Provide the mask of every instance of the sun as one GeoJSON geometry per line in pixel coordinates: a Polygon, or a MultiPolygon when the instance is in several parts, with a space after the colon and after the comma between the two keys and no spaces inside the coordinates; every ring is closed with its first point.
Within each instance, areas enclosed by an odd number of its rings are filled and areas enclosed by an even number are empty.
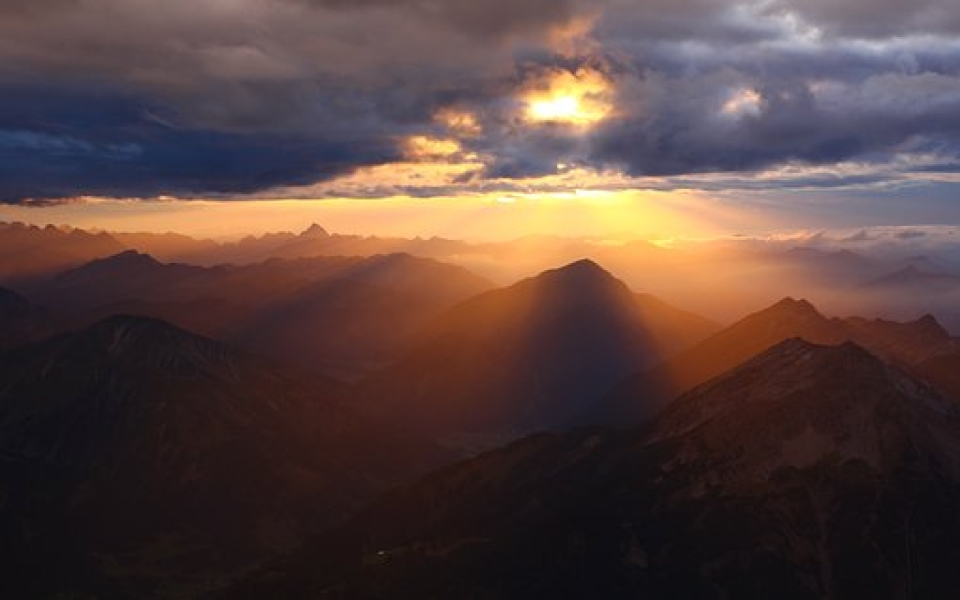
{"type": "Polygon", "coordinates": [[[554,98],[530,102],[529,113],[534,120],[545,121],[577,121],[583,119],[585,115],[580,103],[579,99],[573,96],[562,96],[554,98]]]}
{"type": "Polygon", "coordinates": [[[611,109],[609,101],[609,85],[600,75],[590,72],[556,74],[546,81],[539,84],[538,89],[531,90],[525,97],[526,119],[530,122],[540,124],[557,124],[585,126],[597,123],[607,117],[611,109]]]}

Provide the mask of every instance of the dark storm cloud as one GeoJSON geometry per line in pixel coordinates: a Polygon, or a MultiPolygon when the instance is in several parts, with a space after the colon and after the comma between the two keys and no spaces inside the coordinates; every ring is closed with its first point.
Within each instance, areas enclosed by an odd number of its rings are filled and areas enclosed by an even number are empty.
{"type": "Polygon", "coordinates": [[[914,34],[960,34],[960,12],[954,0],[915,0],[908,2],[896,0],[777,0],[771,4],[767,10],[771,11],[792,12],[816,25],[829,35],[849,36],[869,38],[883,38],[891,36],[914,34]]]}
{"type": "Polygon", "coordinates": [[[122,196],[240,194],[321,181],[359,167],[399,160],[404,137],[416,134],[448,135],[433,117],[444,107],[473,113],[484,131],[459,140],[485,162],[481,177],[461,177],[461,185],[557,173],[558,164],[623,169],[630,174],[680,176],[714,172],[745,172],[785,165],[828,165],[849,161],[906,170],[903,156],[924,156],[915,173],[955,173],[960,154],[960,5],[942,0],[907,3],[884,0],[783,0],[737,3],[715,0],[228,0],[206,3],[183,0],[37,0],[0,3],[0,197],[6,200],[98,194],[122,196]],[[611,86],[612,118],[586,132],[523,122],[521,95],[545,75],[586,71],[602,73],[611,86]],[[583,34],[572,41],[558,34],[576,24],[583,34]]]}
{"type": "Polygon", "coordinates": [[[55,87],[43,89],[31,87],[0,96],[0,180],[4,197],[16,201],[94,195],[126,197],[147,197],[165,195],[192,196],[255,192],[268,187],[297,183],[304,184],[351,170],[362,164],[378,164],[398,158],[391,143],[335,141],[287,132],[248,134],[232,132],[173,128],[159,120],[148,117],[150,106],[127,94],[100,89],[55,87]]]}
{"type": "Polygon", "coordinates": [[[340,0],[299,0],[305,3],[333,9],[359,11],[373,9],[388,9],[394,11],[408,11],[426,19],[450,25],[477,36],[494,36],[518,32],[539,31],[546,27],[564,24],[578,13],[575,0],[487,0],[483,1],[471,0],[340,0]]]}
{"type": "Polygon", "coordinates": [[[626,101],[650,103],[650,113],[608,123],[596,136],[593,151],[598,162],[618,162],[635,175],[675,175],[695,172],[755,170],[793,160],[816,165],[834,163],[854,158],[866,161],[886,161],[895,153],[933,150],[955,159],[960,156],[960,82],[952,78],[897,75],[863,82],[855,89],[839,88],[831,98],[829,92],[815,93],[805,84],[792,81],[742,81],[740,77],[719,75],[711,78],[685,79],[651,83],[652,91],[643,91],[626,101]],[[757,93],[757,105],[724,114],[724,104],[746,87],[757,93]]]}

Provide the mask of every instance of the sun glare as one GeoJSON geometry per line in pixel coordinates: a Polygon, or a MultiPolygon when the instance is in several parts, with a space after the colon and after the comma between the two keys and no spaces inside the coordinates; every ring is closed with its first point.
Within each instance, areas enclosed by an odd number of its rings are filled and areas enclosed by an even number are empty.
{"type": "Polygon", "coordinates": [[[596,123],[607,117],[612,109],[609,100],[609,84],[599,73],[585,72],[555,74],[548,80],[539,84],[538,88],[531,91],[525,96],[527,120],[534,123],[552,123],[584,126],[596,123]]]}
{"type": "Polygon", "coordinates": [[[581,119],[585,116],[578,99],[572,96],[562,96],[556,98],[532,102],[530,105],[530,114],[534,119],[546,121],[553,120],[558,120],[575,121],[581,119]]]}

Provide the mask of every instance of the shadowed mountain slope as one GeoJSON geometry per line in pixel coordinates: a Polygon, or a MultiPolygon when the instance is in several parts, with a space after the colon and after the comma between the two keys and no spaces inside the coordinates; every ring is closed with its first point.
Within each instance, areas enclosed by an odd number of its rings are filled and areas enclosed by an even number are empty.
{"type": "Polygon", "coordinates": [[[4,456],[0,513],[15,524],[0,539],[5,551],[23,560],[8,577],[40,595],[61,591],[81,591],[142,597],[145,593],[192,593],[275,552],[295,546],[301,537],[337,522],[378,491],[437,462],[440,452],[407,438],[386,425],[358,416],[343,399],[340,384],[268,363],[152,319],[114,317],[80,332],[19,348],[0,362],[0,455],[4,456]],[[90,589],[76,590],[77,579],[57,580],[73,565],[87,564],[90,589]],[[57,558],[60,546],[76,548],[73,555],[57,558]]]}
{"type": "Polygon", "coordinates": [[[373,401],[384,401],[411,422],[445,432],[531,431],[542,427],[564,427],[615,383],[637,368],[651,365],[708,335],[717,326],[702,317],[676,309],[651,296],[633,294],[626,286],[596,264],[585,260],[471,299],[444,314],[424,336],[425,342],[400,362],[365,382],[362,389],[373,401]]]}
{"type": "Polygon", "coordinates": [[[954,407],[926,387],[850,343],[830,348],[790,339],[676,400],[656,425],[634,430],[591,429],[562,435],[539,435],[436,473],[418,483],[385,496],[345,527],[324,535],[309,548],[266,569],[236,588],[234,597],[256,597],[267,593],[289,597],[523,597],[684,598],[763,597],[773,598],[938,597],[951,594],[959,582],[957,537],[960,533],[960,420],[954,407]]]}

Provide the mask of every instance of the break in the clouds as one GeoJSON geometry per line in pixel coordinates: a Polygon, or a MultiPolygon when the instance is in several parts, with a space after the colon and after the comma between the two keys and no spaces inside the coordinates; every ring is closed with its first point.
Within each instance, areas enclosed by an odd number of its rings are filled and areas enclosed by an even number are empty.
{"type": "Polygon", "coordinates": [[[960,164],[960,6],[951,0],[768,0],[734,3],[715,0],[262,0],[35,0],[0,3],[0,195],[6,202],[91,195],[132,197],[269,195],[276,190],[343,190],[360,174],[375,174],[364,186],[345,190],[350,195],[400,192],[414,194],[532,186],[623,186],[736,188],[901,186],[913,190],[925,182],[952,187],[960,164]],[[381,183],[386,169],[395,174],[417,170],[401,182],[381,183]]]}

